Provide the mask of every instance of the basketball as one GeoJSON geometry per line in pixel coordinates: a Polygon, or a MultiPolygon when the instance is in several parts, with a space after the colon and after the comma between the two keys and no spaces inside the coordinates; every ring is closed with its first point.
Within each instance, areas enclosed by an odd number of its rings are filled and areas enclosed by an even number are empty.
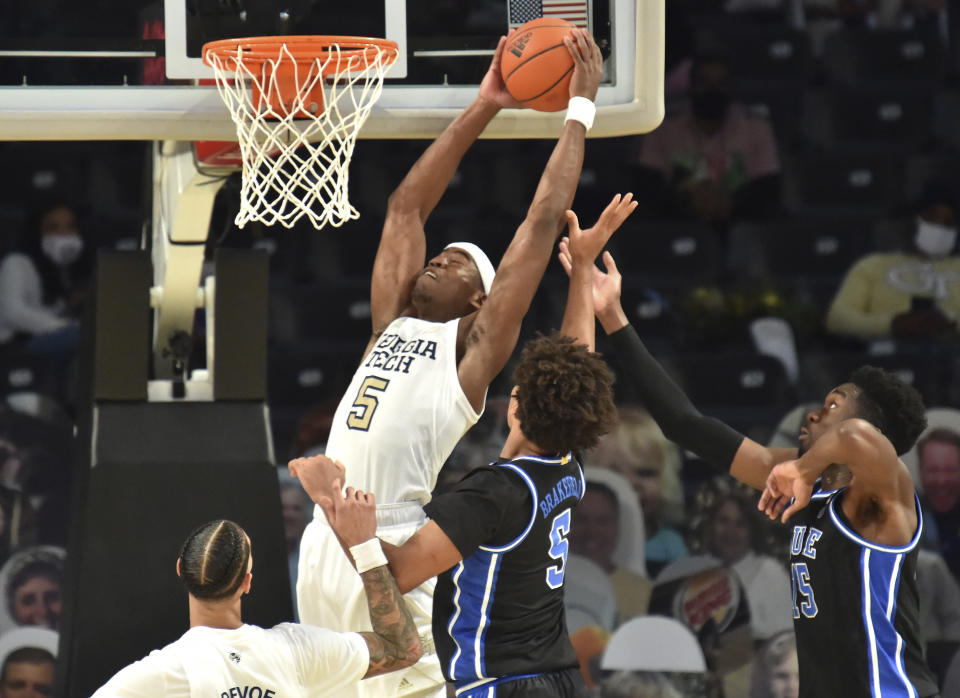
{"type": "Polygon", "coordinates": [[[538,18],[524,24],[509,37],[501,59],[501,73],[508,92],[525,106],[538,111],[551,112],[565,109],[569,100],[569,85],[574,69],[574,62],[563,40],[575,26],[566,20],[549,18],[538,18]]]}

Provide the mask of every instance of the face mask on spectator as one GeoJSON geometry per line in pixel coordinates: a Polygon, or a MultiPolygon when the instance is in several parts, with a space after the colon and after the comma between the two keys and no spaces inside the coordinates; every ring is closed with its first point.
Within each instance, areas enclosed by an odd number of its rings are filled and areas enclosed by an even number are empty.
{"type": "Polygon", "coordinates": [[[950,253],[955,245],[957,234],[956,228],[928,221],[922,218],[917,218],[917,228],[914,240],[916,247],[922,252],[931,257],[943,257],[950,253]]]}
{"type": "Polygon", "coordinates": [[[57,266],[67,266],[77,260],[83,250],[84,245],[83,240],[77,232],[63,234],[45,235],[41,241],[42,250],[57,266]]]}
{"type": "Polygon", "coordinates": [[[708,89],[706,90],[691,92],[691,108],[694,115],[700,118],[711,120],[721,120],[725,118],[728,110],[731,99],[730,95],[727,91],[719,89],[708,89]]]}

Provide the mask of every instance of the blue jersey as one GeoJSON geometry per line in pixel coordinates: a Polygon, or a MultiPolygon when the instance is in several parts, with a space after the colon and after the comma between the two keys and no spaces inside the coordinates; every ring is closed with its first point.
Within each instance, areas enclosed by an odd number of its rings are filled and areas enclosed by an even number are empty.
{"type": "Polygon", "coordinates": [[[569,640],[563,604],[564,572],[575,509],[584,493],[585,483],[581,467],[572,455],[559,458],[524,457],[500,462],[473,471],[450,492],[436,497],[424,508],[462,553],[464,559],[453,568],[438,577],[434,598],[433,632],[437,650],[445,676],[461,690],[482,686],[502,678],[556,671],[577,666],[577,659],[569,640]]]}
{"type": "Polygon", "coordinates": [[[918,529],[907,546],[893,547],[870,542],[858,535],[843,513],[841,504],[844,490],[824,491],[816,489],[807,507],[795,516],[791,547],[791,571],[793,591],[793,613],[799,661],[801,698],[840,696],[847,698],[924,698],[938,694],[936,682],[925,663],[920,629],[916,572],[917,547],[922,527],[919,500],[917,505],[918,529]]]}

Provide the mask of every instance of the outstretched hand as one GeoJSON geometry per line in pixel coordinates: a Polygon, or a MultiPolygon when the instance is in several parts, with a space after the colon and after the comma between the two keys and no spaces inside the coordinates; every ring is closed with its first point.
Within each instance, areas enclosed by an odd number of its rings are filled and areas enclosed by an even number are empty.
{"type": "Polygon", "coordinates": [[[597,316],[601,318],[620,307],[622,277],[610,252],[604,252],[602,256],[603,270],[593,264],[594,259],[613,233],[636,208],[638,202],[632,201],[632,193],[624,196],[616,195],[601,215],[594,227],[585,231],[580,231],[574,212],[568,212],[568,224],[570,237],[563,237],[559,244],[559,261],[569,276],[574,264],[588,263],[592,265],[592,278],[594,309],[597,316]]]}
{"type": "Polygon", "coordinates": [[[779,464],[772,468],[766,482],[765,488],[758,503],[758,509],[774,520],[779,516],[784,523],[795,513],[805,507],[809,503],[813,488],[813,484],[808,481],[801,472],[797,460],[790,460],[779,464]]]}
{"type": "MultiPolygon", "coordinates": [[[[329,499],[333,496],[334,481],[344,482],[345,466],[321,454],[315,456],[291,460],[288,465],[291,475],[298,479],[312,501],[319,504],[319,499],[325,497],[329,499]]],[[[339,492],[341,485],[337,485],[335,490],[339,492]]]]}
{"type": "Polygon", "coordinates": [[[594,226],[585,230],[580,229],[577,215],[571,210],[565,211],[568,229],[567,244],[570,260],[573,265],[585,265],[593,263],[613,234],[633,212],[637,206],[637,202],[633,200],[632,192],[624,195],[616,194],[601,214],[594,226]]]}
{"type": "Polygon", "coordinates": [[[581,96],[594,101],[603,72],[603,59],[601,51],[591,34],[583,29],[573,29],[568,36],[564,38],[564,42],[574,61],[574,69],[570,83],[570,97],[581,96]]]}
{"type": "Polygon", "coordinates": [[[522,107],[521,103],[510,95],[505,86],[501,72],[501,59],[508,37],[501,36],[489,68],[481,83],[479,91],[479,97],[494,103],[503,108],[513,108],[522,107]]]}
{"type": "Polygon", "coordinates": [[[335,480],[332,497],[322,496],[318,502],[333,530],[342,544],[349,548],[376,537],[376,508],[374,495],[348,486],[345,496],[341,491],[341,481],[335,480]]]}

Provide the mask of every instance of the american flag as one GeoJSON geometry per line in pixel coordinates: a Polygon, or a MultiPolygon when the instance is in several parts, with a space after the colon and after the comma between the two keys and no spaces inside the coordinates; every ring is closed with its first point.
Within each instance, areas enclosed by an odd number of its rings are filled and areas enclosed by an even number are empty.
{"type": "Polygon", "coordinates": [[[579,27],[589,29],[589,0],[508,0],[508,18],[509,28],[513,29],[531,20],[542,17],[564,19],[579,27]]]}

